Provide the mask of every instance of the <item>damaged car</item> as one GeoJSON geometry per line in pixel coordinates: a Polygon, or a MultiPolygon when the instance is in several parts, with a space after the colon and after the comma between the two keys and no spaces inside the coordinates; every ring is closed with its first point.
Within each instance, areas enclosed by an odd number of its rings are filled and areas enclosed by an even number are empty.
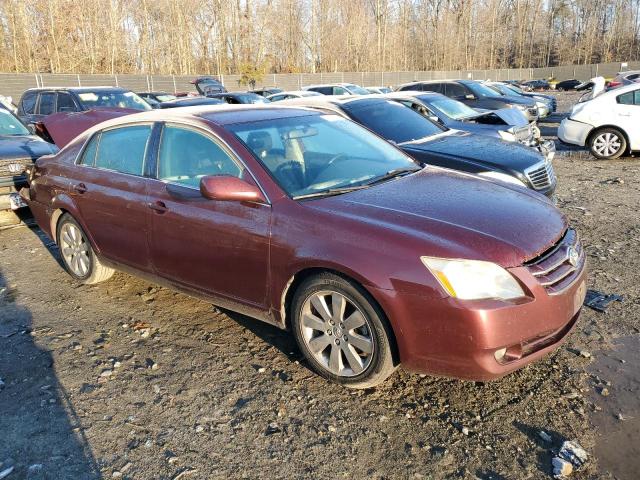
{"type": "Polygon", "coordinates": [[[533,99],[536,103],[539,113],[539,118],[545,118],[557,110],[557,101],[555,97],[551,95],[547,95],[536,92],[526,92],[518,87],[501,82],[487,82],[486,84],[501,94],[507,96],[518,96],[533,99]]]}
{"type": "Polygon", "coordinates": [[[541,139],[539,130],[534,124],[530,124],[520,112],[514,109],[501,109],[493,111],[477,111],[456,100],[434,92],[419,92],[403,91],[389,94],[384,97],[403,103],[427,118],[449,128],[477,134],[490,136],[511,142],[517,142],[537,149],[551,161],[555,155],[555,142],[541,139]]]}
{"type": "MultiPolygon", "coordinates": [[[[119,269],[291,332],[309,368],[330,381],[355,389],[379,385],[401,365],[410,371],[475,380],[488,380],[502,377],[555,351],[566,339],[578,321],[586,289],[586,255],[577,234],[563,214],[542,195],[501,182],[434,166],[423,166],[380,137],[340,115],[301,108],[287,108],[274,105],[260,107],[229,106],[194,109],[155,110],[108,121],[79,136],[56,155],[39,159],[29,188],[21,190],[41,228],[59,247],[61,262],[72,279],[84,285],[107,281],[119,269]]],[[[89,293],[79,288],[74,295],[89,293]]]]}
{"type": "Polygon", "coordinates": [[[18,194],[21,188],[27,186],[28,171],[32,168],[34,162],[42,156],[56,153],[58,148],[30,132],[26,126],[9,110],[0,109],[0,210],[10,209],[15,210],[26,205],[18,194]]]}
{"type": "Polygon", "coordinates": [[[347,96],[339,97],[323,96],[282,101],[286,104],[303,106],[336,113],[359,123],[397,146],[424,165],[436,165],[475,174],[485,178],[490,178],[533,190],[549,197],[554,197],[557,180],[550,157],[517,143],[449,128],[437,122],[432,121],[399,102],[378,96],[360,97],[347,96]]]}

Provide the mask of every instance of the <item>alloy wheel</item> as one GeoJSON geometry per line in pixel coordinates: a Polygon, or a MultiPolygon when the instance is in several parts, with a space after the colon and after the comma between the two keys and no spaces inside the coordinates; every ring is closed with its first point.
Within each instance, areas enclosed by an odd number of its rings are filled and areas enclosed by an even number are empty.
{"type": "Polygon", "coordinates": [[[593,150],[599,155],[603,157],[609,157],[618,153],[622,146],[621,138],[616,134],[612,132],[605,132],[595,137],[593,144],[593,150]]]}
{"type": "Polygon", "coordinates": [[[73,274],[80,278],[84,277],[90,272],[91,262],[89,255],[89,247],[82,233],[78,227],[72,223],[65,223],[62,227],[60,233],[60,242],[61,252],[65,262],[73,274]]]}
{"type": "Polygon", "coordinates": [[[302,337],[308,350],[319,364],[331,374],[342,377],[352,377],[360,374],[366,370],[372,362],[375,346],[370,322],[357,305],[344,295],[335,291],[323,290],[314,293],[307,298],[302,306],[300,326],[302,337]]]}

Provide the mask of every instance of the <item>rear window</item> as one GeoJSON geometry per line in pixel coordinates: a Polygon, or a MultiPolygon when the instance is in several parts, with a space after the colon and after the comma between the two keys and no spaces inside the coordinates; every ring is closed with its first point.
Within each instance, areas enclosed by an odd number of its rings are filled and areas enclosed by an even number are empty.
{"type": "Polygon", "coordinates": [[[57,112],[72,112],[76,110],[75,104],[70,94],[61,92],[59,91],[57,101],[57,112]]]}
{"type": "Polygon", "coordinates": [[[424,138],[444,132],[444,130],[411,109],[401,104],[391,101],[378,101],[374,102],[354,102],[346,104],[342,107],[359,123],[372,130],[384,138],[399,144],[424,138]]]}
{"type": "Polygon", "coordinates": [[[80,159],[78,163],[82,165],[93,166],[95,162],[95,158],[100,135],[99,132],[92,137],[87,145],[84,150],[80,159]]]}

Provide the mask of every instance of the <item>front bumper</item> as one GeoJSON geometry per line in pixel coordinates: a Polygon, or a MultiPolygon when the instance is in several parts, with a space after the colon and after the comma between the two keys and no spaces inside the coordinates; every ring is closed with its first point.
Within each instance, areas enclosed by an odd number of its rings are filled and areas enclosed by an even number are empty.
{"type": "Polygon", "coordinates": [[[537,150],[549,161],[551,161],[555,158],[556,150],[556,146],[554,141],[550,140],[544,140],[540,139],[535,148],[537,150]]]}
{"type": "Polygon", "coordinates": [[[589,135],[593,128],[591,125],[573,120],[569,118],[563,119],[558,129],[558,139],[564,143],[581,146],[585,146],[589,135]]]}
{"type": "Polygon", "coordinates": [[[536,361],[558,348],[565,340],[574,327],[578,319],[586,290],[586,269],[583,262],[582,269],[569,287],[558,294],[549,294],[524,266],[509,270],[533,295],[513,302],[492,300],[462,301],[446,297],[433,299],[414,294],[400,294],[386,290],[378,290],[373,292],[391,319],[398,344],[401,363],[408,370],[442,376],[481,381],[496,379],[536,361]]]}

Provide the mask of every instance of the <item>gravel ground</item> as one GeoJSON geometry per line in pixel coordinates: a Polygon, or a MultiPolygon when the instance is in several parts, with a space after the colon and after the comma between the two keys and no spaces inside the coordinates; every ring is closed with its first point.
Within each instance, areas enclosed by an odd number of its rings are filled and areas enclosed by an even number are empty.
{"type": "MultiPolygon", "coordinates": [[[[639,452],[637,444],[640,410],[638,403],[640,326],[638,272],[640,268],[639,182],[640,162],[632,157],[606,163],[573,149],[558,154],[555,165],[559,179],[558,204],[581,234],[590,259],[589,287],[626,296],[624,303],[613,303],[606,315],[585,308],[575,332],[561,349],[542,361],[493,383],[477,383],[420,376],[400,370],[381,387],[355,392],[328,383],[313,375],[305,366],[291,336],[274,328],[121,273],[98,286],[78,286],[59,267],[56,250],[37,228],[17,227],[0,232],[0,391],[0,473],[8,470],[7,480],[110,478],[153,479],[271,478],[436,479],[551,479],[551,460],[564,440],[577,440],[590,454],[588,462],[570,477],[588,479],[637,478],[639,452]],[[550,435],[550,441],[540,437],[541,429],[550,435]]],[[[551,135],[560,114],[543,126],[544,135],[551,135]]],[[[572,96],[560,95],[562,110],[569,108],[572,96]]]]}

